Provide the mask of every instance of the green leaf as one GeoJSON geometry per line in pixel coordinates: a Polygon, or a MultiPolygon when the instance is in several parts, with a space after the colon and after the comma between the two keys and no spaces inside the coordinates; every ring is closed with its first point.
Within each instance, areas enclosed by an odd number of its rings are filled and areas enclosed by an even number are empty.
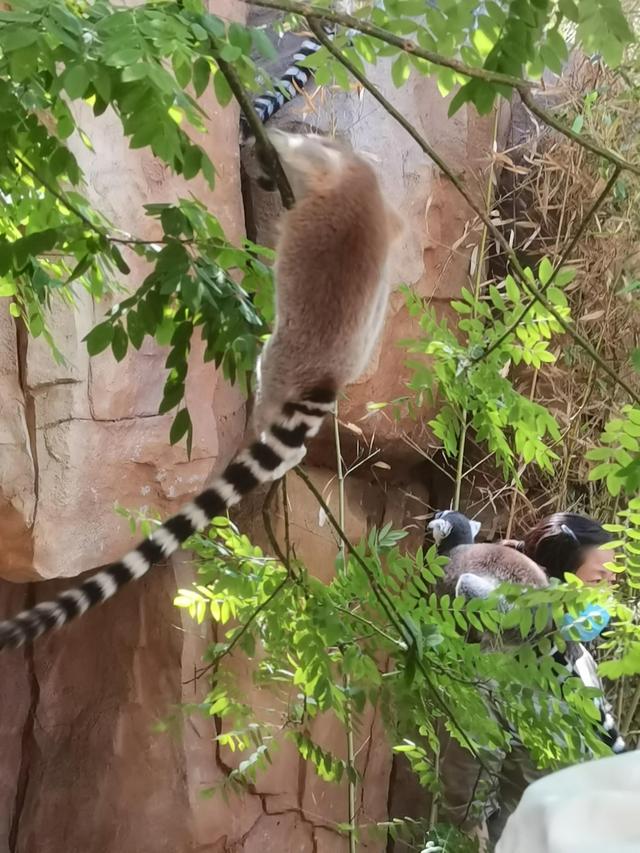
{"type": "Polygon", "coordinates": [[[577,4],[571,0],[558,0],[558,5],[561,12],[567,19],[575,23],[579,23],[580,19],[580,13],[577,4]]]}
{"type": "Polygon", "coordinates": [[[136,350],[139,350],[145,337],[145,325],[141,320],[138,312],[134,310],[129,310],[126,316],[127,332],[129,339],[136,350]]]}
{"type": "Polygon", "coordinates": [[[142,55],[140,50],[136,48],[124,48],[108,56],[107,63],[110,65],[121,67],[127,67],[135,63],[140,59],[142,55]]]}
{"type": "Polygon", "coordinates": [[[111,255],[119,271],[127,276],[131,271],[129,267],[125,261],[117,245],[113,244],[111,246],[111,255]]]}
{"type": "Polygon", "coordinates": [[[184,397],[185,387],[183,382],[166,382],[163,397],[159,407],[159,414],[164,414],[177,406],[184,397]]]}
{"type": "Polygon", "coordinates": [[[180,441],[187,432],[192,430],[192,422],[188,411],[185,407],[178,412],[173,421],[170,431],[170,443],[173,445],[180,441]]]}
{"type": "Polygon", "coordinates": [[[108,320],[94,327],[83,340],[86,342],[89,355],[94,356],[105,350],[112,343],[114,332],[114,327],[108,320]]]}
{"type": "Polygon", "coordinates": [[[213,79],[214,85],[214,92],[219,103],[223,108],[232,100],[232,92],[222,72],[218,69],[214,75],[213,79]]]}
{"type": "Polygon", "coordinates": [[[553,267],[551,263],[547,257],[543,257],[539,265],[538,271],[538,275],[540,282],[544,285],[548,283],[553,273],[553,267]]]}
{"type": "Polygon", "coordinates": [[[89,78],[87,74],[87,69],[82,65],[73,65],[67,69],[64,75],[64,87],[70,98],[81,98],[87,90],[89,86],[89,78]]]}
{"type": "Polygon", "coordinates": [[[116,324],[113,328],[113,335],[111,343],[112,349],[115,359],[119,362],[123,360],[126,355],[128,347],[128,337],[126,332],[122,325],[116,324]]]}
{"type": "Polygon", "coordinates": [[[34,27],[22,26],[13,26],[11,27],[4,27],[2,33],[2,50],[7,54],[20,49],[32,46],[39,39],[39,33],[34,27]]]}
{"type": "Polygon", "coordinates": [[[276,50],[273,45],[270,38],[266,34],[264,30],[259,28],[254,28],[251,32],[252,39],[254,48],[266,59],[270,61],[276,60],[278,55],[276,50]]]}
{"type": "Polygon", "coordinates": [[[193,83],[196,96],[200,97],[206,89],[208,84],[211,72],[209,61],[203,57],[202,57],[195,61],[193,68],[193,83]]]}
{"type": "Polygon", "coordinates": [[[391,73],[392,80],[396,88],[400,88],[409,78],[411,71],[411,65],[408,57],[405,53],[401,53],[392,64],[391,73]]]}
{"type": "Polygon", "coordinates": [[[182,172],[185,179],[191,179],[197,174],[201,167],[202,161],[202,151],[197,146],[193,145],[187,148],[184,155],[182,172]]]}
{"type": "Polygon", "coordinates": [[[219,52],[221,59],[230,63],[235,63],[242,56],[242,52],[241,48],[228,43],[226,43],[219,52]]]}

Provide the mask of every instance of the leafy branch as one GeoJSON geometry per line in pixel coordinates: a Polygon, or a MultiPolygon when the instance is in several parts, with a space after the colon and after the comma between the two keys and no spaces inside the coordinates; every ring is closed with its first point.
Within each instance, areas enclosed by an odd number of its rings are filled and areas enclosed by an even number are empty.
{"type": "Polygon", "coordinates": [[[403,638],[406,647],[405,654],[410,651],[412,664],[420,671],[435,702],[451,721],[470,750],[484,769],[490,772],[481,759],[475,746],[464,730],[456,721],[456,717],[451,710],[442,699],[432,680],[431,675],[420,652],[422,644],[413,627],[398,611],[386,589],[379,584],[366,562],[354,547],[324,499],[309,477],[300,467],[295,467],[295,472],[303,481],[318,503],[341,541],[366,575],[371,589],[390,622],[403,638]]]}
{"type": "MultiPolygon", "coordinates": [[[[397,48],[402,51],[438,66],[448,68],[466,77],[500,86],[506,86],[516,91],[526,106],[544,122],[591,152],[600,156],[619,167],[640,176],[640,165],[628,161],[608,149],[602,147],[580,135],[554,117],[553,113],[540,106],[535,100],[532,90],[543,86],[522,78],[493,71],[487,68],[475,67],[423,48],[411,39],[400,37],[391,32],[360,18],[296,0],[255,0],[255,5],[291,13],[305,17],[309,23],[325,20],[370,36],[397,48]]],[[[340,54],[333,53],[338,59],[340,54]]]]}
{"type": "Polygon", "coordinates": [[[521,86],[525,88],[533,88],[537,85],[517,77],[483,68],[477,68],[430,50],[425,49],[409,38],[398,36],[364,19],[321,6],[294,0],[250,0],[252,5],[268,8],[295,14],[306,18],[309,22],[323,20],[341,25],[347,29],[355,30],[384,42],[433,64],[448,68],[460,74],[489,83],[504,85],[514,88],[521,86]]]}

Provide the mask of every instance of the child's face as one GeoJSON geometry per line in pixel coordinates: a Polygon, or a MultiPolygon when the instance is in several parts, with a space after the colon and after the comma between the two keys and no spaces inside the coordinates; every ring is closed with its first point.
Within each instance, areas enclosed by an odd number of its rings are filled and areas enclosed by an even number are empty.
{"type": "Polygon", "coordinates": [[[615,574],[605,567],[605,564],[614,562],[615,555],[613,550],[605,550],[598,547],[585,548],[584,560],[575,573],[585,584],[593,586],[603,583],[612,583],[615,579],[615,574]]]}

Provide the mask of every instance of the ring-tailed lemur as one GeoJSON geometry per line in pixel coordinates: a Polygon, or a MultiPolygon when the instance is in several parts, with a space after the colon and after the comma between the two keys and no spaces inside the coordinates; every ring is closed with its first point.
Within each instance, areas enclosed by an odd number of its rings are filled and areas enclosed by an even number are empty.
{"type": "Polygon", "coordinates": [[[144,575],[156,563],[170,556],[190,537],[260,484],[277,479],[303,459],[306,439],[316,435],[326,415],[333,410],[338,391],[362,374],[382,328],[389,291],[385,268],[391,243],[400,234],[400,219],[383,199],[375,172],[365,158],[321,137],[287,134],[268,131],[297,200],[293,208],[283,214],[275,264],[276,316],[274,330],[259,360],[259,387],[252,425],[260,439],[241,450],[214,483],[123,558],[49,602],[41,603],[0,625],[0,647],[14,647],[62,625],[114,595],[122,586],[144,575]]]}
{"type": "MultiPolygon", "coordinates": [[[[466,598],[485,598],[503,582],[515,583],[534,588],[546,587],[549,583],[546,573],[531,559],[511,546],[501,544],[475,543],[475,538],[480,528],[480,524],[455,511],[446,510],[438,512],[428,524],[440,555],[450,557],[445,572],[443,587],[448,591],[466,598]]],[[[583,643],[567,642],[567,649],[562,654],[555,646],[550,653],[557,663],[565,667],[569,675],[575,675],[588,687],[594,687],[603,693],[603,687],[598,676],[595,662],[583,643]]],[[[601,730],[598,735],[616,753],[624,751],[627,746],[618,731],[608,702],[603,695],[594,699],[600,714],[601,730]]]]}

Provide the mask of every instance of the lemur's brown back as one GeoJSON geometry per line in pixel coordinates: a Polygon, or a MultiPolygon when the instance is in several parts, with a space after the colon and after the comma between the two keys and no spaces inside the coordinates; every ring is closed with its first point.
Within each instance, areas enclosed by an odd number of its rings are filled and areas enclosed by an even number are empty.
{"type": "Polygon", "coordinates": [[[256,428],[269,421],[272,411],[288,400],[298,399],[307,387],[323,383],[335,389],[343,387],[356,380],[366,367],[383,325],[389,291],[386,264],[391,244],[400,231],[400,220],[384,201],[375,172],[370,164],[355,152],[318,137],[293,137],[272,131],[270,135],[279,153],[297,199],[294,208],[283,215],[275,269],[277,283],[276,311],[277,319],[273,334],[262,355],[260,367],[260,398],[256,407],[256,428]],[[306,170],[302,175],[297,167],[303,161],[306,170]]]}

